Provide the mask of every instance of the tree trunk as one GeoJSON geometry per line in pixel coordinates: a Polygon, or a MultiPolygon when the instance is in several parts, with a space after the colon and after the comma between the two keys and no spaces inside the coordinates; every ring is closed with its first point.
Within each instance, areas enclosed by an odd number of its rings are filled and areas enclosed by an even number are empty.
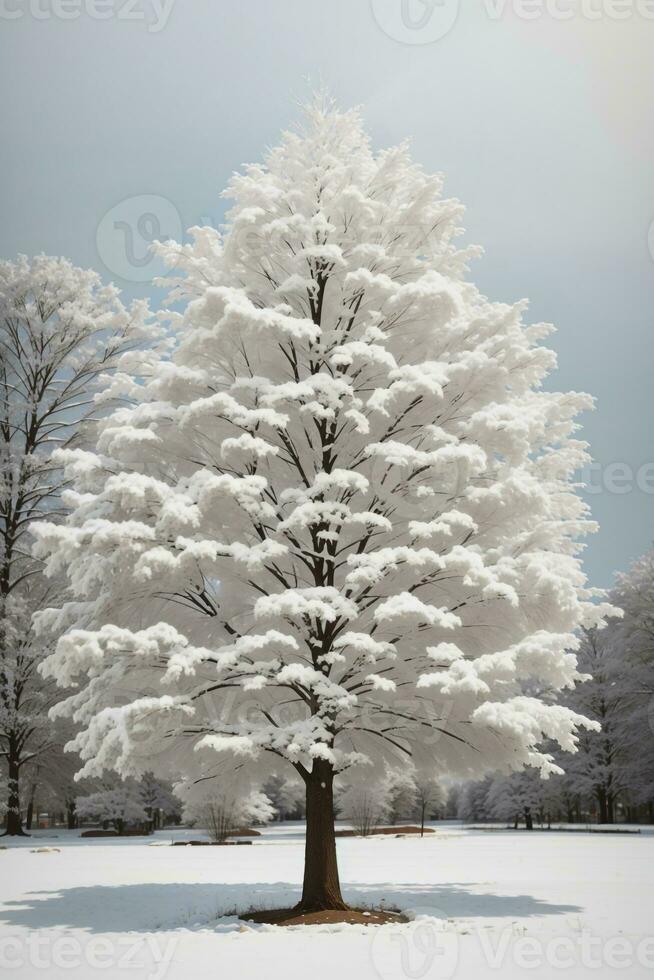
{"type": "Polygon", "coordinates": [[[427,804],[423,802],[421,806],[421,837],[424,837],[425,817],[426,805],[427,804]]]}
{"type": "Polygon", "coordinates": [[[331,765],[323,760],[316,759],[306,779],[306,835],[304,876],[302,897],[297,907],[302,911],[344,910],[348,908],[342,897],[338,872],[334,824],[333,789],[334,774],[331,765]]]}
{"type": "Polygon", "coordinates": [[[76,806],[75,800],[67,802],[66,807],[66,812],[67,826],[69,830],[76,829],[77,825],[76,806]]]}
{"type": "Polygon", "coordinates": [[[26,814],[25,826],[28,831],[32,829],[33,816],[34,812],[34,799],[35,798],[31,797],[28,803],[26,814]]]}
{"type": "Polygon", "coordinates": [[[525,807],[524,812],[526,830],[533,831],[533,820],[530,807],[525,807]]]}
{"type": "Polygon", "coordinates": [[[8,765],[8,807],[6,821],[5,836],[28,836],[23,829],[22,824],[20,810],[19,776],[20,768],[16,761],[10,757],[8,765]]]}

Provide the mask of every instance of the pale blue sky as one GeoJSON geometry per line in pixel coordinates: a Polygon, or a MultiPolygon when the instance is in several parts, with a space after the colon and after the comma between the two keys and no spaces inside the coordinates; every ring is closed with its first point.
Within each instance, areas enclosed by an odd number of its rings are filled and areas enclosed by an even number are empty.
{"type": "MultiPolygon", "coordinates": [[[[637,480],[637,470],[654,459],[653,330],[654,262],[647,240],[654,209],[652,169],[654,78],[651,55],[654,25],[626,1],[627,19],[616,21],[607,0],[592,0],[599,17],[560,20],[543,8],[532,21],[520,16],[519,0],[442,1],[432,9],[421,0],[231,0],[173,0],[167,19],[157,0],[140,0],[130,9],[119,0],[41,0],[0,0],[0,61],[3,83],[1,256],[10,258],[19,251],[63,254],[117,282],[129,297],[148,294],[141,236],[157,230],[167,235],[201,221],[221,222],[224,206],[218,195],[232,171],[260,154],[297,115],[297,105],[315,84],[325,83],[343,105],[361,104],[375,145],[384,146],[412,136],[415,156],[428,169],[446,173],[446,191],[467,204],[467,240],[484,245],[487,254],[473,268],[473,278],[491,298],[506,301],[530,297],[532,319],[553,321],[559,329],[552,341],[561,363],[553,384],[588,391],[598,398],[598,410],[584,419],[584,432],[602,469],[591,476],[599,491],[589,497],[601,530],[589,543],[585,562],[593,584],[606,585],[654,540],[654,465],[637,480]],[[613,493],[624,485],[618,463],[631,467],[633,490],[613,493]]],[[[558,0],[555,10],[582,9],[576,0],[558,0]]]]}

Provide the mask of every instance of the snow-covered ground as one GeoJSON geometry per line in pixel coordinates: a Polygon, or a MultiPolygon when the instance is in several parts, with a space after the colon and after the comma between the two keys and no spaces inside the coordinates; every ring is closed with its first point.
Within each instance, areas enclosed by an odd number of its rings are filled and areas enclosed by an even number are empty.
{"type": "Polygon", "coordinates": [[[200,848],[163,846],[173,837],[188,836],[188,832],[162,832],[151,838],[80,840],[76,834],[44,832],[0,850],[0,973],[14,978],[146,978],[168,980],[282,978],[286,980],[380,980],[519,978],[644,978],[654,972],[654,834],[623,835],[484,832],[440,825],[437,833],[420,838],[339,839],[339,858],[346,897],[356,904],[388,904],[412,911],[416,917],[407,925],[367,929],[357,926],[305,928],[247,927],[233,915],[235,910],[291,904],[299,895],[303,850],[301,825],[275,825],[248,847],[200,848]],[[40,846],[60,849],[34,852],[40,846]]]}

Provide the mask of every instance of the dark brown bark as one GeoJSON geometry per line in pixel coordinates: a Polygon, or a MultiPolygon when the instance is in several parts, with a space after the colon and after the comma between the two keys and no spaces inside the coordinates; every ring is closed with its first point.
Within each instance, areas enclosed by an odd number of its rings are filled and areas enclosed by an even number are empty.
{"type": "Polygon", "coordinates": [[[524,807],[524,814],[525,820],[526,830],[531,831],[533,830],[533,818],[531,813],[531,809],[528,807],[524,807]]]}
{"type": "Polygon", "coordinates": [[[8,770],[8,808],[6,820],[5,836],[28,836],[23,829],[22,824],[20,810],[19,777],[20,768],[10,756],[8,770]]]}
{"type": "Polygon", "coordinates": [[[333,786],[334,773],[331,765],[323,760],[314,760],[312,771],[305,776],[306,792],[306,835],[303,892],[298,908],[303,911],[345,910],[349,908],[342,898],[338,871],[334,825],[333,786]]]}

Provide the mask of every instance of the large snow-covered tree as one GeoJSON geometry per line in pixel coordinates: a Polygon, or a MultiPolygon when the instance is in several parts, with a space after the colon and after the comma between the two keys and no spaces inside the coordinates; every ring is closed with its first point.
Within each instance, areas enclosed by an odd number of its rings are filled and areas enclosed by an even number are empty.
{"type": "Polygon", "coordinates": [[[21,255],[15,262],[0,261],[0,756],[6,763],[9,790],[7,833],[21,833],[20,771],[51,746],[52,728],[46,717],[52,695],[37,672],[37,665],[50,650],[34,636],[30,620],[35,611],[56,601],[59,579],[43,580],[40,561],[32,555],[30,524],[47,516],[50,521],[61,516],[65,478],[59,465],[53,462],[53,450],[80,444],[80,427],[95,411],[94,395],[104,386],[103,375],[115,367],[117,358],[140,344],[148,333],[145,303],[139,302],[125,309],[114,286],[103,286],[96,273],[74,267],[67,260],[42,255],[31,259],[21,255]]]}
{"type": "Polygon", "coordinates": [[[66,570],[74,599],[41,619],[42,628],[69,629],[45,665],[46,674],[76,688],[60,709],[82,725],[74,744],[89,774],[112,768],[129,775],[153,768],[199,786],[211,779],[224,788],[233,777],[256,786],[282,760],[299,774],[306,786],[307,834],[302,909],[343,908],[334,843],[333,786],[335,774],[358,768],[357,779],[410,758],[417,771],[478,775],[489,769],[551,766],[544,737],[573,752],[582,716],[525,692],[531,680],[555,690],[576,684],[575,629],[602,616],[580,568],[578,537],[592,529],[572,476],[587,459],[586,445],[576,439],[576,415],[591,405],[588,396],[541,389],[555,356],[539,343],[551,328],[523,324],[524,305],[492,304],[465,277],[470,251],[456,249],[462,207],[441,194],[441,180],[412,163],[407,145],[374,153],[356,112],[340,112],[318,99],[301,129],[286,134],[263,162],[234,177],[227,192],[234,202],[224,235],[210,228],[194,229],[191,245],[163,244],[161,251],[175,269],[171,295],[186,311],[170,317],[180,339],[172,356],[121,380],[121,393],[133,400],[103,424],[95,457],[59,453],[78,496],[66,525],[38,526],[39,551],[53,574],[66,570]]]}

